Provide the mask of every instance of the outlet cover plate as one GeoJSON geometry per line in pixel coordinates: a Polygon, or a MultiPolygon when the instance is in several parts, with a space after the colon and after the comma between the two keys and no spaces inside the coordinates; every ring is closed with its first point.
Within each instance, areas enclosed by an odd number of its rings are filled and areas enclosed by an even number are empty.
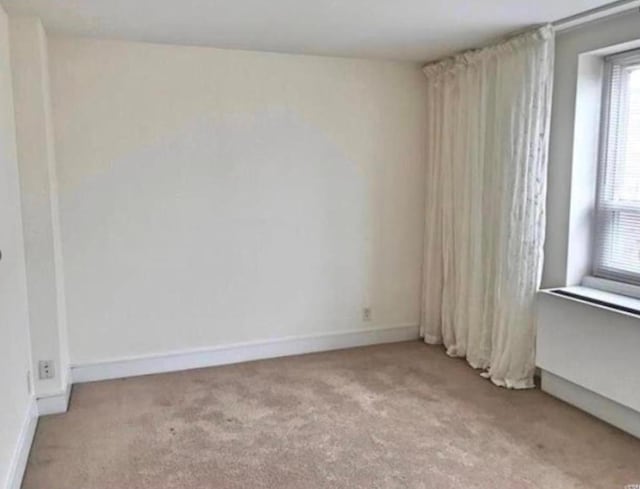
{"type": "Polygon", "coordinates": [[[51,379],[55,377],[54,362],[50,360],[41,360],[38,365],[39,369],[39,379],[43,380],[47,379],[51,379]]]}

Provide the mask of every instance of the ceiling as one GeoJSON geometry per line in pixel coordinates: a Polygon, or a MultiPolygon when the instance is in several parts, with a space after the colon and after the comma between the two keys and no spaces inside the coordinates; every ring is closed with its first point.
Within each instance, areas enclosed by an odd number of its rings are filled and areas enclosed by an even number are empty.
{"type": "Polygon", "coordinates": [[[555,20],[606,4],[611,0],[0,0],[10,13],[29,14],[40,16],[48,32],[91,37],[282,52],[424,61],[436,59],[463,49],[482,45],[508,33],[533,25],[555,20]]]}

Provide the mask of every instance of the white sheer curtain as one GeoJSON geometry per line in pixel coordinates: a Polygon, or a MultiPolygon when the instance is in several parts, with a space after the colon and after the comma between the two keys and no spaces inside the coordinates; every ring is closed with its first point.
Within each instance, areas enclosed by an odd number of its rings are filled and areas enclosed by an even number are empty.
{"type": "Polygon", "coordinates": [[[448,355],[466,358],[473,367],[485,370],[483,374],[498,385],[510,388],[529,388],[533,386],[535,351],[534,297],[539,285],[543,256],[547,156],[553,71],[554,35],[551,27],[547,26],[514,38],[499,45],[467,53],[425,67],[429,93],[428,161],[422,327],[426,343],[446,345],[448,355]]]}

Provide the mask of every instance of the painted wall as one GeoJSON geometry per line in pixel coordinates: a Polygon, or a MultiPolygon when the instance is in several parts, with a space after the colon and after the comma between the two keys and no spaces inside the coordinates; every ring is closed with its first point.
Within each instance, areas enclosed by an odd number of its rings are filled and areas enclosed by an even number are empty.
{"type": "Polygon", "coordinates": [[[71,363],[78,364],[257,340],[419,323],[426,117],[425,86],[420,67],[412,64],[64,38],[49,38],[49,47],[71,363]],[[371,306],[374,319],[364,323],[361,308],[371,306]]]}
{"type": "MultiPolygon", "coordinates": [[[[546,260],[542,285],[547,288],[578,284],[590,270],[592,227],[594,213],[603,69],[603,57],[613,50],[622,51],[640,46],[640,12],[629,13],[585,25],[558,35],[556,41],[556,61],[548,185],[546,260]]],[[[541,293],[538,298],[538,321],[537,364],[542,370],[542,389],[633,434],[640,434],[640,404],[637,351],[640,340],[640,322],[637,317],[573,300],[541,293]]]]}
{"type": "Polygon", "coordinates": [[[580,407],[640,437],[640,358],[637,353],[640,342],[640,325],[637,317],[573,299],[541,292],[538,302],[539,319],[538,323],[537,364],[544,371],[564,379],[586,390],[584,397],[590,396],[591,401],[580,407]],[[625,418],[634,419],[629,423],[620,423],[606,417],[608,412],[600,413],[592,407],[598,403],[596,394],[627,408],[628,414],[625,418]]]}
{"type": "Polygon", "coordinates": [[[15,138],[15,132],[7,16],[0,6],[0,248],[2,255],[0,262],[0,471],[0,487],[6,487],[15,467],[18,439],[25,422],[31,400],[27,378],[30,366],[29,343],[29,323],[27,299],[25,263],[15,138]]]}
{"type": "Polygon", "coordinates": [[[65,305],[55,159],[49,85],[47,38],[40,20],[34,17],[10,17],[10,32],[14,101],[27,273],[27,280],[30,309],[30,329],[33,371],[38,372],[38,360],[48,360],[53,362],[53,378],[43,380],[34,375],[34,391],[38,398],[65,392],[67,384],[68,364],[65,305]]]}
{"type": "MultiPolygon", "coordinates": [[[[574,284],[579,280],[578,275],[584,272],[585,255],[590,252],[583,247],[589,232],[589,223],[592,216],[594,191],[593,181],[594,171],[594,145],[598,137],[598,127],[588,113],[600,110],[591,103],[576,109],[579,58],[585,53],[640,39],[640,12],[633,11],[621,15],[582,26],[559,34],[556,40],[556,61],[551,131],[547,209],[547,236],[545,248],[545,263],[542,286],[547,288],[574,284]]],[[[585,98],[589,98],[588,80],[583,76],[581,86],[585,98]]],[[[590,69],[590,63],[586,60],[581,69],[590,69]]]]}

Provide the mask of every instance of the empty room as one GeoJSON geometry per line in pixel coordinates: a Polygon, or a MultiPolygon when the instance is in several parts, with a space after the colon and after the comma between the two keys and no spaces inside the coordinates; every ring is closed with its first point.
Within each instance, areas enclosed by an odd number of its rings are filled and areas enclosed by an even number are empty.
{"type": "Polygon", "coordinates": [[[328,0],[0,0],[0,489],[640,489],[640,0],[328,0]]]}

